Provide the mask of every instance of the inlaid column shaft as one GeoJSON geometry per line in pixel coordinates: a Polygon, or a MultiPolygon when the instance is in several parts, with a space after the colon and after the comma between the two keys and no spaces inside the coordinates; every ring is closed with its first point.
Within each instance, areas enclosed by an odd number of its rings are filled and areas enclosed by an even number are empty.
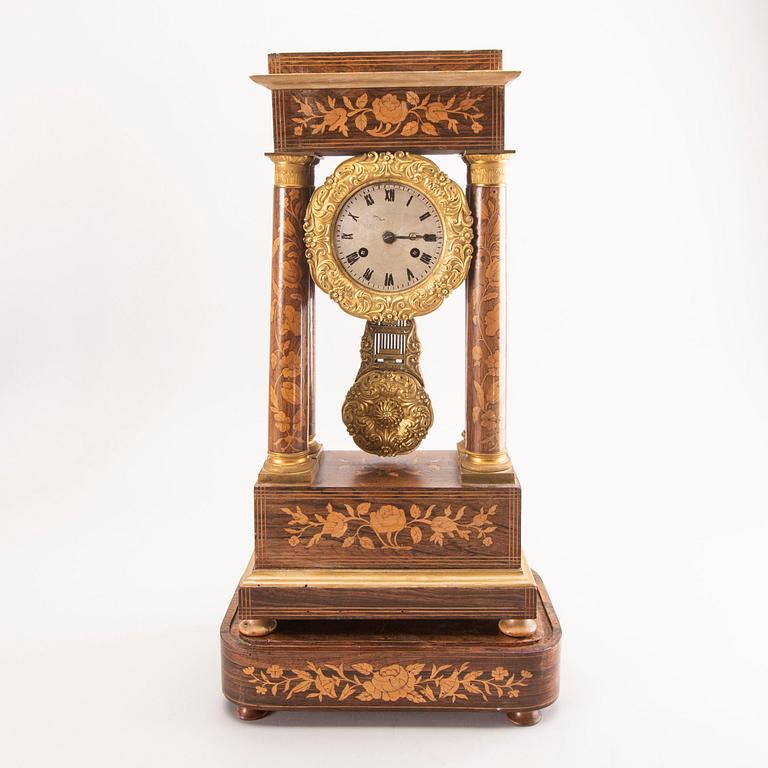
{"type": "Polygon", "coordinates": [[[316,324],[315,301],[315,283],[310,279],[309,292],[309,311],[310,333],[309,358],[309,407],[308,424],[309,444],[308,449],[311,456],[319,454],[322,446],[316,441],[316,372],[315,368],[316,354],[316,324]]]}
{"type": "Polygon", "coordinates": [[[511,153],[496,154],[467,154],[463,157],[468,166],[468,199],[474,220],[475,234],[475,253],[466,281],[466,418],[464,441],[460,446],[460,458],[464,472],[494,475],[499,479],[508,477],[511,469],[506,440],[506,311],[505,230],[506,226],[505,163],[511,153]]]}
{"type": "Polygon", "coordinates": [[[259,479],[266,482],[275,479],[304,481],[314,468],[310,455],[310,431],[314,426],[314,388],[312,384],[314,357],[312,284],[304,252],[303,223],[313,186],[313,168],[318,159],[311,155],[269,154],[275,166],[271,279],[268,433],[268,456],[259,479]]]}

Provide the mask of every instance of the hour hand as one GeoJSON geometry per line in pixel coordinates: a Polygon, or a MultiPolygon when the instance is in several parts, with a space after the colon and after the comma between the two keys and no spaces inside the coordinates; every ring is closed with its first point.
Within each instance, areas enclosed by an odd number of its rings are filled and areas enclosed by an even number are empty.
{"type": "Polygon", "coordinates": [[[436,242],[436,234],[424,234],[422,235],[412,232],[407,235],[397,235],[388,230],[383,233],[383,239],[386,244],[391,244],[398,239],[405,239],[410,240],[423,239],[427,242],[436,242]]]}

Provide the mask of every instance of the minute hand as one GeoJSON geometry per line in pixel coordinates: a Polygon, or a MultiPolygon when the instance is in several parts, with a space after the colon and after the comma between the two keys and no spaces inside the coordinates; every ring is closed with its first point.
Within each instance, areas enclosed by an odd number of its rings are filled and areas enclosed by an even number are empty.
{"type": "Polygon", "coordinates": [[[396,235],[388,230],[383,233],[383,241],[389,244],[393,243],[395,240],[400,239],[412,240],[423,239],[427,242],[436,241],[436,235],[432,234],[424,234],[410,233],[407,235],[396,235]]]}

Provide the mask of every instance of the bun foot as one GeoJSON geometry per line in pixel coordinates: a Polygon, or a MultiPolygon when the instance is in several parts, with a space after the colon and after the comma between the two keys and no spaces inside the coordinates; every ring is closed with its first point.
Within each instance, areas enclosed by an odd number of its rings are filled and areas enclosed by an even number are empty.
{"type": "Polygon", "coordinates": [[[531,710],[529,711],[518,711],[508,712],[507,716],[512,723],[519,726],[532,726],[538,724],[542,718],[541,710],[531,710]]]}
{"type": "Polygon", "coordinates": [[[272,619],[252,619],[248,620],[241,620],[239,623],[239,631],[241,635],[248,637],[262,637],[267,635],[274,631],[277,626],[276,620],[272,619]]]}
{"type": "Polygon", "coordinates": [[[248,706],[241,705],[237,707],[237,715],[240,720],[249,721],[261,719],[271,714],[272,712],[268,710],[263,710],[248,706]]]}
{"type": "Polygon", "coordinates": [[[503,619],[498,622],[499,630],[505,635],[516,638],[529,638],[535,635],[537,628],[536,620],[532,619],[503,619]]]}

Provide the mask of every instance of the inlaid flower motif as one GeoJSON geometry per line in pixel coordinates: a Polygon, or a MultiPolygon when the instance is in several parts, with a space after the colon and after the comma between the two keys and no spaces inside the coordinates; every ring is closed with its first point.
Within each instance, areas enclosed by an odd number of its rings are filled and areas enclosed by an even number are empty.
{"type": "Polygon", "coordinates": [[[294,336],[299,336],[301,332],[301,314],[296,308],[291,305],[287,305],[284,307],[283,314],[284,318],[281,330],[283,334],[290,334],[294,336]]]}
{"type": "Polygon", "coordinates": [[[294,260],[284,260],[281,266],[282,268],[281,274],[283,282],[288,286],[293,288],[297,286],[302,276],[302,273],[294,260]]]}
{"type": "Polygon", "coordinates": [[[291,424],[289,417],[281,410],[273,414],[273,422],[278,431],[282,433],[287,433],[290,429],[291,424]]]}
{"type": "Polygon", "coordinates": [[[404,510],[392,505],[384,505],[370,514],[370,524],[377,533],[383,533],[400,531],[406,524],[406,518],[404,510]]]}
{"type": "Polygon", "coordinates": [[[459,679],[458,670],[454,669],[450,676],[443,678],[439,681],[439,692],[441,698],[450,696],[456,693],[459,687],[460,682],[459,679]]]}
{"type": "Polygon", "coordinates": [[[439,533],[446,533],[454,531],[457,529],[457,523],[444,515],[434,518],[431,526],[433,531],[439,533]]]}
{"type": "Polygon", "coordinates": [[[329,535],[336,538],[342,537],[346,531],[348,526],[347,521],[345,516],[339,512],[335,511],[329,511],[322,529],[322,535],[329,535]]]}
{"type": "Polygon", "coordinates": [[[383,123],[399,123],[403,121],[408,112],[408,107],[406,103],[393,94],[389,93],[382,97],[374,99],[372,103],[372,108],[374,116],[383,123]]]}
{"type": "Polygon", "coordinates": [[[484,321],[484,332],[486,336],[494,336],[499,332],[500,324],[500,312],[495,308],[493,308],[485,314],[484,321]]]}
{"type": "Polygon", "coordinates": [[[347,124],[347,111],[342,108],[335,108],[324,114],[323,124],[328,127],[330,131],[338,130],[347,124]]]}
{"type": "Polygon", "coordinates": [[[333,678],[325,675],[322,672],[318,671],[315,677],[314,684],[317,691],[322,695],[328,696],[330,698],[335,698],[336,696],[335,682],[333,678]]]}
{"type": "Polygon", "coordinates": [[[426,114],[427,119],[436,123],[447,121],[449,116],[446,107],[440,100],[434,101],[427,105],[426,114]]]}
{"type": "Polygon", "coordinates": [[[375,700],[392,701],[397,701],[413,692],[416,684],[416,679],[414,674],[398,664],[394,664],[385,667],[373,673],[371,680],[363,682],[363,687],[375,700]]]}
{"type": "Polygon", "coordinates": [[[279,360],[280,375],[285,378],[297,378],[301,373],[302,362],[301,357],[297,352],[292,350],[290,351],[279,360]]]}
{"type": "Polygon", "coordinates": [[[492,431],[496,429],[498,421],[497,413],[492,410],[488,409],[482,411],[480,415],[480,423],[483,428],[492,431]]]}
{"type": "Polygon", "coordinates": [[[505,667],[498,666],[492,670],[491,675],[493,680],[499,681],[504,679],[509,676],[509,672],[505,667]]]}
{"type": "Polygon", "coordinates": [[[269,666],[266,670],[267,675],[272,678],[279,678],[283,673],[283,668],[278,665],[274,665],[269,666]]]}

